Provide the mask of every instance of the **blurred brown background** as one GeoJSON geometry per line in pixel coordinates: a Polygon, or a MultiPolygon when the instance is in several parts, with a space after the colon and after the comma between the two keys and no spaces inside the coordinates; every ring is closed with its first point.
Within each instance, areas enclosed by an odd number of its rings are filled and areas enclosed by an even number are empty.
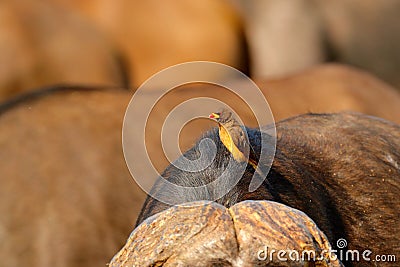
{"type": "MultiPolygon", "coordinates": [[[[375,1],[371,0],[341,0],[330,2],[318,0],[301,0],[297,1],[283,0],[216,0],[194,1],[172,0],[167,1],[53,0],[38,1],[28,0],[6,0],[0,2],[0,100],[27,90],[62,83],[67,84],[128,86],[135,88],[152,75],[169,66],[187,61],[200,60],[215,61],[233,66],[256,78],[267,78],[280,77],[297,72],[323,62],[334,61],[352,65],[368,71],[396,87],[400,86],[398,71],[400,64],[400,20],[399,16],[400,2],[396,0],[375,1]]],[[[209,73],[210,77],[224,77],[223,73],[209,73]]]]}
{"type": "MultiPolygon", "coordinates": [[[[121,132],[125,109],[136,88],[157,72],[172,65],[194,60],[215,61],[235,67],[254,78],[270,105],[276,120],[308,112],[336,112],[344,110],[357,111],[400,123],[400,77],[398,73],[400,65],[400,0],[338,0],[334,1],[312,0],[172,0],[163,1],[111,0],[1,0],[0,8],[0,266],[12,266],[104,266],[124,243],[131,231],[145,195],[131,178],[124,161],[121,142],[121,132]]],[[[161,149],[160,129],[166,116],[175,105],[194,97],[214,97],[230,105],[248,125],[254,126],[254,119],[249,108],[241,100],[217,86],[197,84],[183,86],[169,95],[156,106],[146,137],[146,144],[158,170],[162,171],[168,163],[161,149]]],[[[179,138],[181,150],[188,149],[203,131],[215,125],[208,120],[201,120],[198,124],[190,122],[181,130],[179,138]]],[[[226,73],[204,73],[212,79],[230,80],[226,73]]],[[[141,92],[143,102],[164,85],[162,80],[153,91],[141,92]]],[[[205,115],[213,111],[202,105],[205,115]]]]}

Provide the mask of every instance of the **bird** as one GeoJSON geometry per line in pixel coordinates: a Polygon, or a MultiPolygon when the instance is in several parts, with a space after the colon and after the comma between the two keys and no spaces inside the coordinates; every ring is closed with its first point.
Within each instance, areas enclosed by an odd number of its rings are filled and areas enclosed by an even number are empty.
{"type": "Polygon", "coordinates": [[[214,120],[218,123],[219,131],[219,137],[221,141],[226,148],[232,155],[234,159],[238,162],[246,162],[251,165],[254,169],[261,177],[265,177],[264,173],[258,167],[257,169],[256,155],[248,140],[247,135],[243,128],[238,121],[234,118],[232,113],[226,109],[222,109],[222,111],[209,114],[209,118],[214,120]]]}

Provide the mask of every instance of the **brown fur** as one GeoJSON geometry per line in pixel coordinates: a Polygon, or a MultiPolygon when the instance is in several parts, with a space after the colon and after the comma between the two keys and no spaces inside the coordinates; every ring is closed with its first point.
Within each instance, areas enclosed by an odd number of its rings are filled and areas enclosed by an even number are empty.
{"type": "Polygon", "coordinates": [[[65,89],[45,93],[35,99],[31,98],[4,109],[0,115],[0,196],[0,213],[5,216],[0,216],[0,251],[1,265],[13,267],[24,266],[105,266],[115,251],[119,249],[133,225],[144,195],[134,182],[127,169],[122,155],[121,140],[121,130],[124,111],[130,96],[128,92],[116,90],[65,89]]]}
{"type": "MultiPolygon", "coordinates": [[[[303,72],[280,79],[256,81],[269,103],[276,121],[307,112],[324,112],[355,111],[384,118],[400,124],[400,94],[393,88],[369,74],[350,67],[334,64],[328,64],[316,67],[303,72]]],[[[167,165],[166,160],[159,157],[158,148],[162,145],[159,138],[161,131],[160,121],[162,122],[172,108],[183,101],[199,96],[212,97],[218,99],[227,104],[235,110],[240,118],[247,125],[253,127],[257,126],[251,110],[235,95],[222,88],[210,85],[197,84],[184,86],[175,90],[163,98],[155,108],[151,114],[148,126],[148,138],[153,141],[148,145],[150,156],[154,158],[156,168],[161,172],[167,165]]],[[[216,125],[209,120],[197,120],[184,127],[181,133],[180,145],[183,152],[194,144],[199,133],[216,125]]],[[[203,108],[205,117],[214,110],[204,104],[203,108]]],[[[148,98],[144,93],[143,102],[148,98]]]]}
{"type": "MultiPolygon", "coordinates": [[[[145,197],[143,193],[135,184],[129,174],[122,156],[121,139],[122,118],[131,95],[128,91],[65,87],[36,92],[0,106],[0,213],[8,216],[0,216],[0,256],[2,264],[9,266],[97,266],[108,262],[123,243],[134,224],[135,218],[145,197]]],[[[260,83],[272,107],[275,117],[279,119],[309,111],[336,111],[346,109],[360,111],[394,120],[398,119],[398,95],[390,87],[367,74],[341,66],[324,66],[284,79],[260,83]]],[[[168,112],[175,104],[196,96],[215,96],[235,108],[246,123],[253,123],[253,118],[249,110],[241,104],[238,98],[226,93],[219,94],[213,86],[193,85],[179,89],[162,100],[151,115],[148,134],[148,148],[159,171],[165,168],[167,161],[162,159],[158,131],[168,112]]],[[[181,135],[182,149],[189,148],[200,133],[212,125],[210,121],[203,121],[184,128],[181,135]]],[[[213,111],[204,106],[204,117],[213,111]]]]}
{"type": "MultiPolygon", "coordinates": [[[[265,182],[257,191],[249,193],[248,188],[254,169],[248,168],[238,184],[223,197],[215,202],[229,207],[244,200],[272,200],[305,212],[327,236],[334,248],[337,240],[344,237],[348,242],[346,249],[357,250],[361,253],[368,248],[375,255],[389,254],[399,256],[400,252],[400,227],[398,221],[400,217],[400,152],[400,126],[378,118],[357,114],[342,113],[344,114],[307,114],[279,122],[276,126],[277,134],[276,153],[272,167],[265,182]]],[[[217,128],[203,135],[217,143],[217,155],[211,166],[199,172],[191,173],[180,170],[172,165],[167,168],[162,176],[171,182],[184,186],[190,186],[207,184],[219,177],[226,167],[231,156],[220,141],[217,128]]],[[[137,223],[169,207],[148,196],[137,223]]],[[[213,187],[206,195],[188,196],[179,195],[179,199],[183,202],[187,201],[210,200],[206,197],[221,189],[213,187]]],[[[247,129],[252,147],[260,147],[259,130],[247,129]]],[[[177,197],[159,186],[158,181],[152,189],[154,195],[162,194],[171,198],[177,197]]],[[[347,266],[374,266],[375,262],[343,262],[347,266]]],[[[199,152],[197,145],[185,153],[186,158],[194,158],[199,152]]],[[[239,162],[229,170],[230,179],[235,179],[238,173],[239,162]]],[[[281,230],[286,231],[284,224],[281,230]]]]}
{"type": "Polygon", "coordinates": [[[63,83],[91,85],[123,86],[125,81],[116,51],[100,32],[91,26],[83,19],[52,4],[41,1],[23,0],[6,1],[0,2],[0,15],[1,19],[0,28],[0,60],[2,64],[0,71],[0,102],[20,93],[40,87],[63,83]]]}
{"type": "MultiPolygon", "coordinates": [[[[50,2],[56,2],[91,21],[96,27],[104,32],[123,52],[129,65],[129,74],[134,86],[138,86],[152,75],[169,66],[188,61],[201,60],[221,62],[247,72],[247,52],[240,17],[227,0],[184,1],[180,0],[166,1],[149,0],[145,1],[121,0],[117,1],[101,0],[82,1],[78,0],[46,0],[50,2]]],[[[225,73],[208,73],[208,77],[224,77],[225,73]]]]}

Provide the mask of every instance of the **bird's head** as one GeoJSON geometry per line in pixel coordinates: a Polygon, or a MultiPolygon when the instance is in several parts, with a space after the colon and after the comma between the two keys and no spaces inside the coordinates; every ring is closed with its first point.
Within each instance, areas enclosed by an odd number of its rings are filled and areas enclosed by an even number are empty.
{"type": "Polygon", "coordinates": [[[213,119],[219,123],[225,123],[233,119],[232,117],[232,113],[229,111],[225,109],[223,109],[223,110],[219,112],[211,113],[209,116],[210,119],[213,119]]]}
{"type": "Polygon", "coordinates": [[[213,119],[217,121],[220,119],[220,113],[218,112],[214,113],[211,113],[209,116],[210,119],[213,119]]]}

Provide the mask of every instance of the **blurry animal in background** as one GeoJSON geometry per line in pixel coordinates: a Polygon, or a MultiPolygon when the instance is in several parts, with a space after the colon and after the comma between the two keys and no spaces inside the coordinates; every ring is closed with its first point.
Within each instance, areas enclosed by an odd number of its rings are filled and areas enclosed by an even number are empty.
{"type": "Polygon", "coordinates": [[[321,113],[322,112],[355,111],[383,118],[400,124],[400,94],[396,89],[369,73],[356,68],[338,64],[324,64],[300,72],[277,79],[272,79],[256,80],[268,100],[276,120],[279,120],[307,112],[321,113]]]}
{"type": "Polygon", "coordinates": [[[371,0],[341,0],[335,1],[313,0],[301,0],[297,1],[285,0],[231,0],[243,14],[252,64],[251,68],[253,78],[260,78],[284,76],[324,61],[334,61],[352,65],[366,70],[397,87],[400,88],[400,77],[398,73],[400,66],[400,32],[398,26],[400,22],[400,2],[396,0],[379,1],[371,0]]]}
{"type": "Polygon", "coordinates": [[[249,48],[249,52],[251,60],[251,77],[261,79],[289,75],[327,60],[324,45],[323,27],[319,18],[311,1],[307,0],[292,1],[288,0],[229,0],[236,5],[243,16],[244,25],[249,48]]]}
{"type": "MultiPolygon", "coordinates": [[[[145,196],[131,178],[123,158],[121,143],[122,122],[127,104],[132,96],[132,92],[114,89],[62,87],[32,92],[18,100],[11,100],[0,106],[0,213],[8,216],[0,216],[0,257],[5,266],[55,266],[64,264],[70,266],[97,266],[108,261],[123,243],[132,227],[145,196]]],[[[319,67],[282,79],[258,82],[264,95],[268,99],[276,120],[308,112],[331,112],[345,110],[358,111],[399,122],[400,96],[394,89],[370,75],[352,68],[338,65],[328,65],[319,67]]],[[[146,132],[146,144],[148,153],[157,170],[161,172],[169,163],[163,153],[160,137],[165,118],[176,105],[186,100],[201,96],[215,97],[233,108],[245,125],[256,126],[252,112],[237,95],[215,85],[195,84],[180,87],[167,94],[156,104],[149,117],[146,132]]],[[[184,151],[192,147],[199,133],[215,126],[215,122],[205,119],[191,122],[180,131],[180,148],[184,151]]],[[[186,114],[179,113],[173,120],[180,129],[186,121],[186,114]]],[[[143,104],[153,98],[155,91],[139,93],[143,104]]],[[[177,140],[176,133],[167,133],[166,140],[177,140]]],[[[132,138],[132,144],[145,141],[132,138]]],[[[202,110],[207,110],[208,106],[202,106],[202,110]]],[[[137,114],[144,117],[150,114],[137,114]]]]}
{"type": "Polygon", "coordinates": [[[118,53],[102,34],[83,19],[48,2],[27,0],[0,1],[0,63],[0,102],[20,93],[37,88],[57,84],[69,84],[115,86],[127,86],[123,67],[118,57],[118,53]]]}
{"type": "MultiPolygon", "coordinates": [[[[144,1],[136,0],[89,0],[85,1],[75,0],[47,0],[46,2],[57,2],[67,10],[79,14],[92,22],[96,27],[104,32],[122,51],[128,63],[130,78],[135,88],[151,76],[161,70],[176,64],[194,60],[214,61],[226,64],[248,73],[247,48],[240,17],[229,2],[224,0],[184,1],[180,0],[164,1],[150,0],[144,1]]],[[[225,78],[226,73],[206,73],[212,78],[225,78]]],[[[164,85],[160,81],[160,86],[164,85]]]]}
{"type": "MultiPolygon", "coordinates": [[[[165,2],[156,1],[68,0],[49,0],[39,3],[32,0],[18,0],[1,2],[0,61],[6,62],[0,70],[0,88],[4,99],[25,90],[55,84],[114,85],[131,85],[135,88],[158,71],[175,64],[196,60],[216,61],[235,67],[257,79],[283,77],[325,61],[336,61],[354,65],[369,71],[396,86],[400,84],[397,73],[400,63],[398,20],[399,3],[395,0],[380,2],[369,0],[336,1],[332,3],[315,0],[300,0],[295,2],[288,0],[222,0],[184,1],[176,0],[165,2]]],[[[227,72],[210,72],[206,75],[212,79],[229,79],[227,72]]],[[[160,81],[158,86],[163,86],[165,81],[160,81]]]]}
{"type": "MultiPolygon", "coordinates": [[[[354,68],[335,64],[322,65],[281,79],[255,80],[268,102],[276,121],[308,112],[324,112],[355,111],[384,118],[400,124],[400,94],[396,90],[380,80],[369,74],[354,68]]],[[[199,97],[211,97],[219,100],[233,108],[237,114],[246,126],[257,127],[256,121],[251,110],[243,100],[235,94],[221,87],[215,85],[198,83],[185,85],[177,88],[167,94],[154,106],[147,122],[146,131],[146,144],[148,152],[156,169],[160,172],[167,166],[168,162],[162,155],[161,149],[161,129],[166,118],[173,108],[187,100],[199,97]]],[[[176,114],[172,122],[174,128],[183,130],[178,131],[180,150],[173,154],[172,159],[179,156],[180,151],[185,151],[195,143],[196,134],[216,125],[208,119],[198,119],[188,123],[187,117],[194,118],[194,112],[189,110],[187,114],[176,114]]],[[[140,106],[153,100],[155,91],[151,92],[135,92],[141,100],[140,106]]],[[[204,103],[201,110],[214,110],[214,106],[204,103]]],[[[177,140],[176,132],[166,136],[166,140],[177,140]]],[[[145,108],[136,116],[147,116],[145,108]]],[[[236,81],[239,88],[244,91],[248,89],[240,85],[240,81],[236,81]]]]}
{"type": "Polygon", "coordinates": [[[121,143],[121,130],[124,111],[131,94],[124,90],[107,90],[83,88],[64,88],[60,87],[32,93],[22,99],[0,107],[0,214],[0,251],[1,265],[13,267],[22,266],[105,266],[111,257],[123,244],[126,236],[133,226],[145,195],[132,179],[128,171],[123,157],[121,143]]]}

